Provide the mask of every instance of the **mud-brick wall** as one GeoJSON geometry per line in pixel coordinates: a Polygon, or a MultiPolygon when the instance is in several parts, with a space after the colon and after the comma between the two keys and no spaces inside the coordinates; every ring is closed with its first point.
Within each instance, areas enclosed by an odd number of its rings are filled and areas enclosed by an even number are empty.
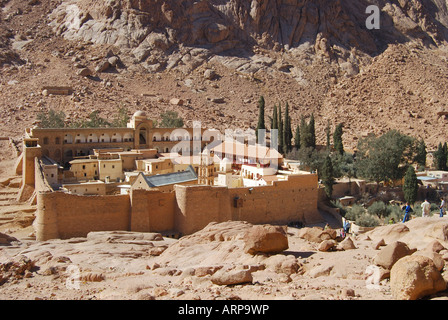
{"type": "Polygon", "coordinates": [[[190,186],[176,185],[175,188],[177,208],[176,208],[174,221],[176,230],[183,234],[190,234],[202,229],[211,222],[224,222],[232,219],[229,204],[229,191],[227,187],[195,186],[190,186]]]}
{"type": "Polygon", "coordinates": [[[130,224],[131,231],[148,232],[154,232],[175,231],[174,224],[174,214],[176,205],[174,192],[146,191],[148,190],[132,190],[131,195],[131,226],[130,224]]]}
{"type": "Polygon", "coordinates": [[[297,176],[289,176],[287,181],[276,181],[272,186],[268,186],[253,188],[236,188],[230,189],[230,196],[232,215],[232,220],[243,220],[254,224],[273,223],[285,223],[300,221],[304,223],[312,223],[320,221],[320,217],[317,206],[318,200],[318,181],[316,175],[299,175],[297,176]],[[234,205],[235,198],[239,198],[240,203],[239,207],[234,205]]]}
{"type": "Polygon", "coordinates": [[[236,188],[201,186],[190,187],[180,186],[175,187],[177,206],[175,216],[175,229],[184,234],[189,234],[198,231],[211,222],[222,222],[230,220],[243,220],[254,224],[275,223],[286,223],[298,221],[305,223],[314,223],[322,220],[318,210],[318,181],[316,175],[301,175],[299,176],[289,176],[288,181],[279,181],[270,186],[247,188],[236,188]],[[238,204],[234,201],[238,198],[238,204]]]}
{"type": "Polygon", "coordinates": [[[129,230],[131,209],[130,208],[130,195],[98,196],[87,196],[73,195],[61,192],[39,192],[37,201],[38,205],[34,226],[36,231],[36,237],[39,241],[57,238],[65,239],[75,237],[85,237],[90,231],[96,231],[129,230]]]}

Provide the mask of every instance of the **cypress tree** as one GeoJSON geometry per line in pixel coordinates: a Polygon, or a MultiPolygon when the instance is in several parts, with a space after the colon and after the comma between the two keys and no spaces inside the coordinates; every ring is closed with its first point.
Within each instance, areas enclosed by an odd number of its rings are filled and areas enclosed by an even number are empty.
{"type": "Polygon", "coordinates": [[[291,142],[292,138],[291,121],[290,117],[289,116],[289,107],[288,103],[286,103],[284,119],[283,126],[283,141],[284,151],[287,152],[291,151],[292,147],[291,142]]]}
{"type": "Polygon", "coordinates": [[[296,150],[299,150],[301,146],[300,130],[300,126],[299,123],[296,127],[295,136],[294,138],[295,142],[294,147],[295,145],[296,150]]]}
{"type": "Polygon", "coordinates": [[[330,144],[331,146],[330,137],[330,121],[328,120],[327,119],[326,135],[326,146],[327,150],[330,150],[330,144]]]}
{"type": "Polygon", "coordinates": [[[259,129],[266,129],[265,124],[265,101],[263,96],[260,96],[259,103],[258,101],[259,114],[258,123],[256,129],[256,135],[257,143],[259,143],[260,142],[258,138],[259,133],[258,132],[259,129]]]}
{"type": "Polygon", "coordinates": [[[341,155],[343,155],[344,152],[343,145],[342,137],[343,133],[343,126],[342,124],[338,124],[335,129],[333,136],[333,141],[335,150],[341,155]]]}
{"type": "Polygon", "coordinates": [[[272,118],[272,125],[271,129],[278,129],[278,120],[277,107],[275,104],[274,106],[272,118]]]}
{"type": "Polygon", "coordinates": [[[426,164],[426,155],[427,157],[426,145],[423,139],[422,139],[418,141],[416,151],[417,153],[415,157],[415,161],[418,165],[419,166],[425,168],[426,164]]]}
{"type": "Polygon", "coordinates": [[[278,109],[278,149],[279,153],[284,153],[283,134],[283,124],[282,115],[281,104],[279,104],[278,109]]]}
{"type": "Polygon", "coordinates": [[[310,145],[314,150],[316,147],[316,141],[315,126],[314,113],[312,113],[311,116],[310,121],[308,127],[309,127],[310,141],[311,145],[310,145]]]}
{"type": "Polygon", "coordinates": [[[409,166],[407,170],[406,174],[404,178],[404,183],[403,188],[404,198],[406,202],[409,202],[409,204],[414,204],[417,198],[419,186],[418,188],[418,180],[413,166],[409,166]]]}
{"type": "Polygon", "coordinates": [[[308,128],[303,115],[301,116],[300,127],[300,140],[301,138],[300,144],[301,148],[305,148],[308,147],[308,138],[307,140],[308,134],[308,128]]]}
{"type": "Polygon", "coordinates": [[[447,165],[446,164],[448,161],[448,147],[446,143],[446,142],[443,144],[442,153],[443,151],[442,164],[443,171],[447,171],[448,169],[447,165]]]}
{"type": "Polygon", "coordinates": [[[335,179],[334,176],[334,172],[332,163],[331,159],[329,155],[327,155],[323,164],[321,173],[320,174],[322,181],[322,182],[325,187],[325,191],[327,196],[330,198],[332,197],[333,187],[335,179]]]}
{"type": "Polygon", "coordinates": [[[446,171],[446,165],[447,159],[446,148],[441,144],[443,143],[439,143],[437,151],[434,154],[435,166],[437,170],[441,170],[446,171]]]}

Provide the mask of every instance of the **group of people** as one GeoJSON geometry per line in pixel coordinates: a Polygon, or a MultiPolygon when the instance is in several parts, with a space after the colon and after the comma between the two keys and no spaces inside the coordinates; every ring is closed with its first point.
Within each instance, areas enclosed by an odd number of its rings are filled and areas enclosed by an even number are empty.
{"type": "MultiPolygon", "coordinates": [[[[425,201],[421,204],[422,212],[422,217],[429,217],[431,209],[431,205],[426,198],[425,201]]],[[[403,223],[409,220],[410,219],[410,215],[413,211],[408,201],[404,207],[405,214],[404,217],[402,221],[403,223]]],[[[442,197],[439,207],[439,216],[442,217],[444,216],[446,208],[445,207],[445,201],[442,197]]]]}

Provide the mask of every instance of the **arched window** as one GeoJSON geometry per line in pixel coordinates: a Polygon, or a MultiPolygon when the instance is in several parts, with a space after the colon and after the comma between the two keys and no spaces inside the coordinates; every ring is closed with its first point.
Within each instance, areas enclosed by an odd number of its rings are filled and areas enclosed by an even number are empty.
{"type": "Polygon", "coordinates": [[[45,145],[49,144],[49,138],[48,137],[44,137],[43,140],[43,144],[45,145]]]}

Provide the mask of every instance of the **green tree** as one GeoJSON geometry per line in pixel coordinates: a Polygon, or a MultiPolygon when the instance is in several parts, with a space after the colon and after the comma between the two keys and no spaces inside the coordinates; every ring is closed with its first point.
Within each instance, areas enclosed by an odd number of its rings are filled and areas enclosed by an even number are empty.
{"type": "Polygon", "coordinates": [[[128,109],[125,107],[118,107],[118,109],[114,119],[111,125],[114,127],[127,127],[127,124],[129,120],[128,109]]]}
{"type": "Polygon", "coordinates": [[[426,164],[427,151],[426,150],[426,145],[423,139],[422,139],[417,142],[416,152],[415,161],[418,165],[419,167],[424,168],[425,168],[426,164]]]}
{"type": "Polygon", "coordinates": [[[406,172],[406,174],[404,178],[404,183],[403,187],[404,199],[411,204],[414,204],[417,199],[418,191],[419,187],[418,184],[418,180],[413,166],[409,166],[406,172]]]}
{"type": "Polygon", "coordinates": [[[343,155],[344,152],[343,143],[342,137],[343,133],[343,124],[338,124],[335,129],[333,136],[333,142],[335,150],[341,155],[343,155]]]}
{"type": "Polygon", "coordinates": [[[256,135],[257,143],[261,143],[261,141],[259,141],[259,134],[258,130],[262,130],[266,129],[265,122],[265,101],[263,96],[260,96],[259,103],[258,101],[259,116],[257,125],[256,130],[256,135]]]}
{"type": "Polygon", "coordinates": [[[82,120],[73,122],[70,126],[74,128],[95,128],[106,127],[110,127],[111,125],[107,120],[99,116],[99,111],[95,110],[95,111],[91,112],[88,117],[88,120],[82,120]]]}
{"type": "Polygon", "coordinates": [[[312,148],[316,148],[316,141],[315,124],[314,113],[312,113],[310,118],[309,125],[308,124],[310,137],[311,146],[312,148]]]}
{"type": "Polygon", "coordinates": [[[281,104],[279,104],[278,109],[278,151],[283,154],[284,153],[283,134],[283,124],[282,115],[281,104]]]}
{"type": "Polygon", "coordinates": [[[277,107],[275,104],[274,106],[272,118],[272,124],[271,129],[278,129],[278,114],[277,107]]]}
{"type": "Polygon", "coordinates": [[[40,127],[43,128],[63,128],[66,126],[65,123],[65,113],[62,111],[58,111],[51,109],[47,112],[40,111],[37,115],[37,120],[40,121],[40,127]]]}
{"type": "Polygon", "coordinates": [[[447,164],[447,155],[445,149],[446,149],[442,143],[439,143],[438,148],[434,154],[434,158],[435,166],[437,170],[441,170],[446,171],[447,167],[446,162],[447,164]]]}
{"type": "Polygon", "coordinates": [[[310,147],[309,138],[309,133],[307,124],[303,115],[301,116],[300,125],[300,144],[301,148],[305,148],[310,147]]]}
{"type": "Polygon", "coordinates": [[[292,143],[291,145],[292,138],[291,119],[289,115],[289,106],[286,102],[284,119],[283,126],[283,144],[285,153],[290,152],[292,148],[292,143]]]}
{"type": "Polygon", "coordinates": [[[327,196],[330,198],[332,197],[333,187],[335,179],[334,176],[333,167],[331,159],[332,158],[328,155],[327,155],[323,164],[320,175],[322,180],[322,183],[325,187],[325,191],[327,196]]]}
{"type": "Polygon", "coordinates": [[[331,143],[330,140],[330,122],[331,121],[327,120],[327,125],[325,130],[326,136],[326,146],[327,150],[330,150],[331,143]]]}
{"type": "Polygon", "coordinates": [[[394,181],[403,178],[407,166],[412,163],[415,156],[415,139],[403,134],[396,130],[392,130],[378,137],[372,135],[358,141],[358,151],[357,155],[356,168],[358,176],[377,182],[378,184],[382,181],[394,181]]]}
{"type": "Polygon", "coordinates": [[[177,112],[173,111],[167,111],[161,114],[161,121],[159,126],[162,128],[178,128],[183,127],[184,123],[182,118],[180,117],[179,116],[177,112]]]}
{"type": "Polygon", "coordinates": [[[294,145],[297,151],[298,150],[299,150],[301,146],[300,143],[300,127],[299,123],[296,127],[295,135],[294,139],[295,143],[294,145]]]}

